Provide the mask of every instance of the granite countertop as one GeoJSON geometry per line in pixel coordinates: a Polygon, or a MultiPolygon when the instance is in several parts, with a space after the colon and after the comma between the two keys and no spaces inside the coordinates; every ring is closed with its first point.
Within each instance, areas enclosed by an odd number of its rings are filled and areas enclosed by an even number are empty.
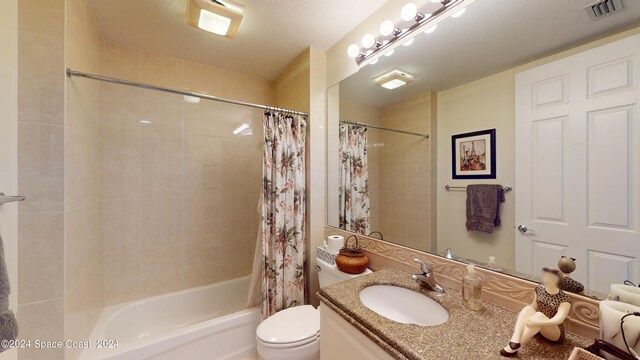
{"type": "MultiPolygon", "coordinates": [[[[397,359],[427,360],[432,359],[506,359],[499,355],[499,350],[507,344],[512,333],[517,314],[503,308],[485,302],[485,309],[481,312],[472,311],[462,305],[460,292],[448,289],[446,293],[441,295],[423,290],[410,278],[410,274],[399,269],[390,268],[321,289],[319,294],[322,304],[329,307],[397,359]],[[401,324],[385,318],[366,308],[359,298],[359,292],[364,288],[372,285],[392,285],[404,287],[424,294],[439,302],[449,313],[449,320],[442,325],[427,327],[410,324],[401,324]]],[[[538,336],[520,348],[517,359],[567,359],[575,346],[588,346],[591,341],[568,332],[564,343],[557,345],[551,344],[538,336]]]]}

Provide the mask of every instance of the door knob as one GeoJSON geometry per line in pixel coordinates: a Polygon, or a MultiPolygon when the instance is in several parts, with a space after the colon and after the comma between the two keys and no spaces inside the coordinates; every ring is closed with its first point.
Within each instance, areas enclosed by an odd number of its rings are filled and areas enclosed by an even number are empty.
{"type": "Polygon", "coordinates": [[[517,228],[518,231],[524,234],[525,233],[526,233],[531,230],[531,231],[533,231],[526,226],[524,225],[518,225],[517,228]]]}

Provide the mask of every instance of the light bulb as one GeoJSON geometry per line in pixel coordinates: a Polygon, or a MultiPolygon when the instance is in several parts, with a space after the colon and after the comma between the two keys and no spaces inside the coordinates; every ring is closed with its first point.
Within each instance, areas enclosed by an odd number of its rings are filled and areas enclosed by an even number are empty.
{"type": "Polygon", "coordinates": [[[412,38],[410,39],[404,43],[403,42],[403,46],[407,47],[412,45],[414,42],[414,38],[412,38]]]}
{"type": "Polygon", "coordinates": [[[432,3],[441,3],[441,0],[431,0],[432,3]]]}
{"type": "Polygon", "coordinates": [[[465,13],[466,9],[467,8],[465,8],[461,9],[461,10],[457,12],[450,16],[453,18],[457,18],[461,16],[465,13]]]}
{"type": "Polygon", "coordinates": [[[372,47],[375,43],[375,37],[371,34],[365,34],[362,39],[361,43],[364,48],[368,48],[372,47]]]}
{"type": "Polygon", "coordinates": [[[375,65],[379,60],[379,58],[377,58],[369,62],[370,65],[375,65]]]}
{"type": "Polygon", "coordinates": [[[348,48],[347,50],[348,56],[352,58],[356,58],[360,53],[360,49],[358,45],[355,44],[351,44],[348,48]]]}
{"type": "Polygon", "coordinates": [[[392,34],[395,29],[395,24],[390,20],[385,20],[385,21],[381,23],[379,30],[381,35],[384,36],[388,36],[392,34]]]}
{"type": "Polygon", "coordinates": [[[430,34],[434,32],[437,28],[438,24],[434,25],[425,30],[425,33],[430,34]]]}
{"type": "Polygon", "coordinates": [[[417,6],[413,3],[408,3],[402,8],[401,13],[401,18],[405,21],[409,21],[414,20],[417,14],[417,6]]]}
{"type": "Polygon", "coordinates": [[[393,49],[391,50],[384,55],[388,57],[393,55],[395,51],[395,49],[393,49]]]}

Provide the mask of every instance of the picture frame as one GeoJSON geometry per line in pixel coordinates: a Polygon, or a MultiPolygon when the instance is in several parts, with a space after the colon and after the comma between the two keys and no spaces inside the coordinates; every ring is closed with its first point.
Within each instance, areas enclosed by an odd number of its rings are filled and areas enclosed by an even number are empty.
{"type": "Polygon", "coordinates": [[[458,134],[452,136],[452,179],[496,179],[496,129],[489,129],[480,131],[458,134]]]}

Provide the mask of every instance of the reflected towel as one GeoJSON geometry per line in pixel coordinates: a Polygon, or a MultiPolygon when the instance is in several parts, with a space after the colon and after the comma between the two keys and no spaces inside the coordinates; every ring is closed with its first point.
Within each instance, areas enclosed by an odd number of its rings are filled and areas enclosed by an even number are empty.
{"type": "MultiPolygon", "coordinates": [[[[4,253],[4,246],[1,236],[0,238],[0,340],[12,340],[16,339],[18,332],[18,325],[13,311],[9,310],[8,297],[10,293],[10,287],[4,253]]],[[[0,347],[0,353],[8,348],[0,347]]]]}
{"type": "Polygon", "coordinates": [[[500,203],[505,201],[503,189],[501,185],[467,185],[466,216],[467,217],[466,226],[467,231],[478,231],[488,233],[493,233],[495,226],[500,226],[499,207],[500,203]]]}

